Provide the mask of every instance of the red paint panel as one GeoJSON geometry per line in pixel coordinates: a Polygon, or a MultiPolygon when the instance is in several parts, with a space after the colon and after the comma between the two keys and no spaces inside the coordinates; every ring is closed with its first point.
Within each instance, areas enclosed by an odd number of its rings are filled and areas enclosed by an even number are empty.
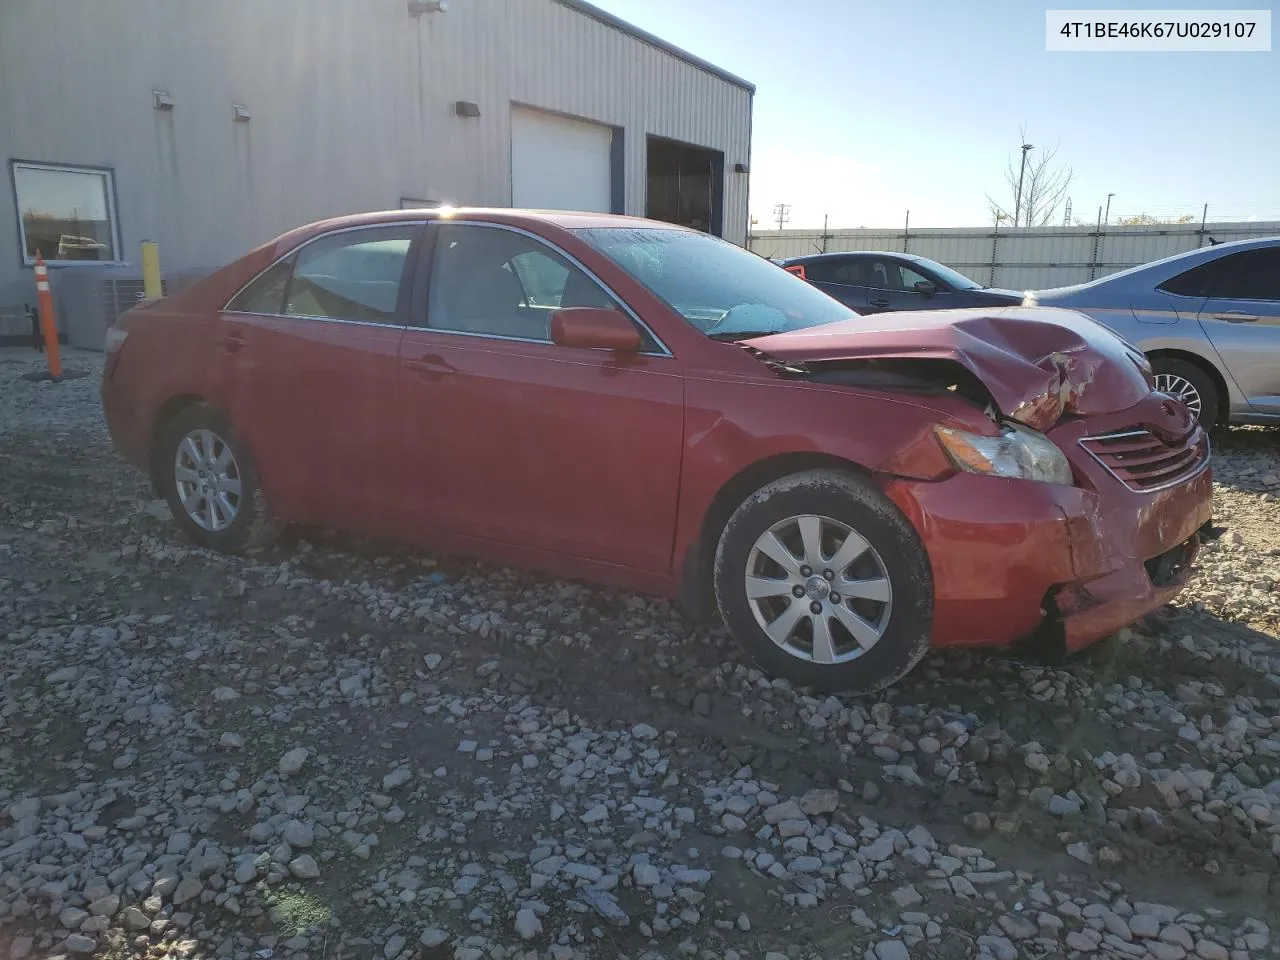
{"type": "Polygon", "coordinates": [[[406,474],[415,492],[407,505],[414,529],[428,537],[441,528],[510,544],[667,574],[670,570],[683,434],[683,378],[674,359],[418,330],[406,332],[401,372],[402,432],[406,474]]]}
{"type": "Polygon", "coordinates": [[[215,355],[222,365],[228,409],[234,424],[251,446],[268,498],[287,519],[376,535],[388,535],[399,529],[400,473],[397,458],[397,355],[403,328],[292,317],[227,314],[215,338],[215,355]]]}

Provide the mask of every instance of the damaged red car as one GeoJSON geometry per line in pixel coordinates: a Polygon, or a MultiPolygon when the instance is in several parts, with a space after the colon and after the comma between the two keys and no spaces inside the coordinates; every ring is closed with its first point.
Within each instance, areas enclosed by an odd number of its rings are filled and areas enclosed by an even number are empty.
{"type": "Polygon", "coordinates": [[[319,222],[288,233],[175,295],[133,309],[110,331],[101,395],[117,449],[151,476],[181,528],[201,546],[233,552],[262,542],[283,523],[308,523],[667,596],[720,618],[765,671],[822,690],[874,691],[905,675],[931,645],[1007,645],[1032,636],[1076,650],[1166,603],[1182,589],[1212,507],[1208,439],[1184,406],[1154,390],[1145,358],[1100,326],[1076,312],[1046,309],[943,311],[862,318],[770,261],[705,234],[628,217],[473,209],[377,213],[319,222]]]}

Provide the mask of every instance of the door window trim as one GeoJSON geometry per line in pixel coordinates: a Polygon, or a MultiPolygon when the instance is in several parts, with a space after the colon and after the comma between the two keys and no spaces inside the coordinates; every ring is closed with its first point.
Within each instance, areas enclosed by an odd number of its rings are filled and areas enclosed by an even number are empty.
{"type": "MultiPolygon", "coordinates": [[[[257,316],[283,318],[399,330],[412,326],[407,315],[412,303],[412,289],[417,277],[416,266],[423,243],[426,226],[433,221],[414,219],[355,225],[328,231],[308,239],[271,262],[235,291],[220,308],[219,313],[241,316],[257,316]],[[315,242],[347,233],[391,227],[409,227],[417,232],[411,239],[396,307],[397,323],[390,323],[278,312],[267,312],[234,310],[229,307],[244,291],[277,265],[295,256],[315,242]]],[[[287,307],[289,287],[292,283],[292,268],[282,299],[282,310],[287,307]]]]}
{"type": "MultiPolygon", "coordinates": [[[[430,274],[434,267],[434,255],[439,227],[448,224],[502,230],[524,236],[547,247],[585,274],[594,283],[636,324],[649,335],[658,348],[638,351],[635,355],[642,356],[674,358],[674,354],[656,332],[592,270],[579,259],[545,237],[517,226],[493,222],[450,218],[449,220],[430,220],[430,238],[423,243],[424,255],[430,255],[431,260],[427,270],[427,283],[423,288],[429,290],[430,274]]],[[[415,322],[416,316],[410,318],[409,328],[440,334],[482,339],[556,346],[553,341],[542,339],[431,327],[427,321],[429,297],[424,296],[420,322],[415,322]]]]}

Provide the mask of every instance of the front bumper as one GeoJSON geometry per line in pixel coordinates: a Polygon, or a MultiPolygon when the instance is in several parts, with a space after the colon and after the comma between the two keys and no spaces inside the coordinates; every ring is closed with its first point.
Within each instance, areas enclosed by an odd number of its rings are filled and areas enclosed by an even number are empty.
{"type": "Polygon", "coordinates": [[[1182,482],[1158,491],[1138,492],[1129,489],[1076,446],[1056,437],[1072,461],[1080,486],[1065,486],[960,473],[942,482],[891,481],[885,491],[919,531],[932,563],[934,586],[933,646],[1004,645],[1048,631],[1058,634],[1068,650],[1076,650],[1111,633],[1171,601],[1185,586],[1198,544],[1197,531],[1212,519],[1212,475],[1208,466],[1182,482]]]}

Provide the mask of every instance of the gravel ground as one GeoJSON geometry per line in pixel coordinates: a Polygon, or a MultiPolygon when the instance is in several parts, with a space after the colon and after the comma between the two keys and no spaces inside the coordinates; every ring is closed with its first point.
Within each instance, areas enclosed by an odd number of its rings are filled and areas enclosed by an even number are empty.
{"type": "Polygon", "coordinates": [[[749,669],[723,632],[691,624],[666,602],[304,530],[252,558],[224,558],[188,546],[139,476],[111,451],[97,398],[100,357],[71,351],[69,365],[94,369],[90,379],[54,385],[21,380],[42,359],[27,351],[0,351],[0,955],[227,958],[723,958],[1196,957],[1209,960],[1280,957],[1280,950],[1280,759],[1280,444],[1274,431],[1235,429],[1217,441],[1217,519],[1228,531],[1205,551],[1197,577],[1178,605],[1061,665],[991,654],[935,654],[879,701],[811,697],[749,669]]]}

